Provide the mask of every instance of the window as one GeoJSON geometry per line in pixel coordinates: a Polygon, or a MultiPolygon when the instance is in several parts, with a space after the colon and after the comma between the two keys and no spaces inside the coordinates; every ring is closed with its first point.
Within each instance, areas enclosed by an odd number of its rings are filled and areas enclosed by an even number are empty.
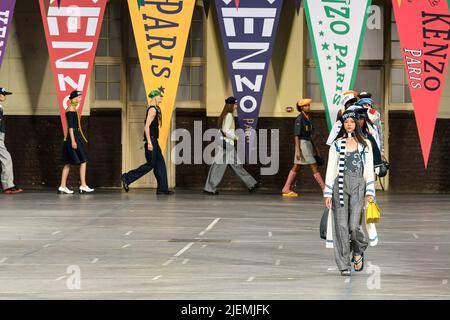
{"type": "Polygon", "coordinates": [[[400,42],[394,12],[392,12],[391,17],[391,58],[390,81],[390,95],[389,99],[390,103],[410,103],[412,102],[408,85],[404,69],[404,65],[400,42]]]}
{"type": "Polygon", "coordinates": [[[123,44],[122,30],[123,26],[123,3],[120,1],[108,1],[105,12],[98,44],[93,72],[93,83],[94,87],[93,94],[95,107],[122,107],[123,97],[123,88],[122,71],[124,67],[122,50],[123,44]]]}
{"type": "Polygon", "coordinates": [[[106,7],[98,44],[96,55],[102,57],[122,57],[122,14],[123,7],[120,2],[111,2],[111,0],[106,7]]]}
{"type": "Polygon", "coordinates": [[[121,100],[120,69],[120,65],[95,65],[95,100],[121,100]]]}
{"type": "Polygon", "coordinates": [[[403,66],[399,68],[391,68],[391,94],[390,99],[391,103],[411,103],[411,98],[409,89],[408,84],[406,80],[405,73],[403,66]]]}
{"type": "Polygon", "coordinates": [[[203,7],[197,5],[194,10],[192,22],[188,40],[178,89],[176,98],[178,102],[184,102],[189,101],[200,102],[204,102],[204,67],[205,63],[204,56],[204,32],[203,7]]]}
{"type": "Polygon", "coordinates": [[[400,41],[398,33],[398,31],[395,19],[394,12],[392,12],[391,17],[391,59],[394,60],[399,60],[403,59],[401,51],[400,41]]]}

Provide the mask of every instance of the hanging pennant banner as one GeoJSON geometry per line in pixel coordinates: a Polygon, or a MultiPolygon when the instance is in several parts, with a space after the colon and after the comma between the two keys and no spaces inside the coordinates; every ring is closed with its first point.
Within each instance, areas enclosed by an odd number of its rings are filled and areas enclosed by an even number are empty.
{"type": "Polygon", "coordinates": [[[3,58],[6,51],[6,47],[10,28],[14,10],[16,0],[1,0],[0,3],[0,66],[1,68],[3,58]]]}
{"type": "MultiPolygon", "coordinates": [[[[53,73],[61,119],[64,133],[66,132],[66,126],[65,111],[68,106],[70,93],[75,90],[83,91],[85,95],[88,88],[88,84],[97,47],[98,40],[107,0],[64,0],[59,7],[57,1],[39,0],[41,13],[47,42],[51,66],[53,73]]],[[[84,102],[84,98],[79,105],[78,110],[81,115],[84,102]]]]}
{"type": "Polygon", "coordinates": [[[354,82],[359,61],[360,51],[362,47],[369,6],[371,5],[371,0],[360,0],[356,1],[344,0],[304,0],[304,7],[315,61],[325,107],[329,130],[336,120],[337,113],[340,107],[343,92],[353,88],[354,82]]]}
{"type": "Polygon", "coordinates": [[[228,0],[216,0],[216,7],[228,68],[228,73],[231,80],[234,95],[238,101],[238,118],[239,124],[246,134],[246,150],[247,160],[249,155],[248,151],[251,143],[251,135],[252,129],[256,129],[268,70],[280,16],[283,0],[263,0],[259,1],[241,0],[239,10],[228,0]]]}
{"type": "Polygon", "coordinates": [[[162,111],[163,120],[160,132],[160,145],[163,152],[166,148],[175,101],[189,32],[194,9],[195,1],[189,1],[175,0],[171,1],[163,0],[128,0],[129,9],[145,87],[147,93],[154,89],[160,89],[164,95],[164,99],[160,106],[162,111]]]}
{"type": "Polygon", "coordinates": [[[207,17],[208,17],[210,5],[210,0],[203,0],[203,4],[205,13],[207,17]]]}
{"type": "Polygon", "coordinates": [[[295,0],[295,4],[297,13],[298,15],[300,10],[301,4],[301,0],[295,0]]]}
{"type": "Polygon", "coordinates": [[[442,0],[426,1],[419,1],[393,0],[394,11],[404,60],[406,75],[414,109],[425,167],[427,167],[438,112],[448,64],[450,37],[450,15],[447,1],[442,0]]]}

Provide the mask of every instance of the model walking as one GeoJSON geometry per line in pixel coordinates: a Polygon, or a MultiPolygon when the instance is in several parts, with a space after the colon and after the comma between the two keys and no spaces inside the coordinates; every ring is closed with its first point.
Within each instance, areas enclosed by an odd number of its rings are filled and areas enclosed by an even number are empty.
{"type": "Polygon", "coordinates": [[[336,139],[330,147],[326,178],[326,185],[324,191],[325,202],[328,209],[332,206],[333,218],[333,236],[335,257],[336,263],[343,276],[351,276],[351,262],[353,262],[355,271],[362,271],[364,267],[364,253],[368,245],[361,227],[362,214],[365,200],[371,201],[375,195],[373,159],[372,150],[369,140],[364,138],[360,126],[356,120],[360,117],[356,111],[346,111],[342,116],[341,121],[343,125],[336,139]]]}
{"type": "Polygon", "coordinates": [[[251,192],[255,191],[259,184],[244,168],[243,165],[238,163],[235,150],[235,142],[239,139],[235,134],[235,126],[233,114],[237,109],[237,101],[235,97],[230,97],[225,100],[225,106],[218,120],[218,126],[221,130],[221,141],[224,142],[220,144],[219,151],[210,168],[204,188],[204,192],[213,195],[218,195],[217,187],[221,182],[227,167],[229,165],[247,187],[250,193],[251,192]]]}
{"type": "Polygon", "coordinates": [[[309,165],[312,172],[313,176],[320,187],[323,191],[325,184],[319,171],[315,156],[319,156],[319,152],[313,140],[314,127],[310,112],[310,105],[312,101],[311,99],[303,99],[297,102],[297,109],[301,114],[296,118],[294,130],[295,140],[295,148],[294,165],[289,173],[288,177],[282,191],[282,195],[288,197],[298,197],[297,193],[291,190],[291,187],[300,169],[300,165],[309,165]]]}
{"type": "Polygon", "coordinates": [[[381,114],[373,107],[374,103],[372,99],[372,94],[364,91],[359,94],[360,99],[356,104],[363,107],[367,110],[367,118],[369,131],[376,141],[379,149],[381,153],[382,158],[384,158],[384,135],[381,120],[381,114]]]}
{"type": "Polygon", "coordinates": [[[62,174],[60,187],[58,189],[58,194],[72,194],[75,192],[67,187],[67,181],[70,171],[71,165],[80,165],[80,182],[79,193],[90,193],[95,190],[89,187],[86,182],[86,174],[88,158],[86,150],[86,145],[87,141],[83,133],[81,126],[80,117],[78,113],[77,108],[82,98],[82,91],[74,91],[69,95],[70,102],[67,110],[65,114],[67,122],[67,131],[63,146],[62,158],[64,163],[62,174]]]}
{"type": "Polygon", "coordinates": [[[12,93],[7,91],[5,88],[0,88],[0,151],[1,175],[1,181],[3,192],[6,194],[13,194],[23,192],[23,190],[18,187],[14,184],[13,165],[11,156],[7,149],[5,145],[5,137],[6,127],[4,122],[3,109],[2,103],[6,101],[7,95],[11,95],[12,93]]]}
{"type": "Polygon", "coordinates": [[[144,131],[144,147],[146,163],[137,168],[121,175],[121,179],[123,188],[127,193],[129,190],[129,185],[139,179],[146,174],[153,170],[155,176],[157,181],[157,187],[156,194],[170,195],[174,193],[168,189],[168,185],[166,165],[164,159],[158,140],[159,136],[159,129],[162,124],[162,113],[159,105],[163,100],[163,96],[161,90],[152,90],[149,95],[151,99],[150,104],[146,112],[144,131]]]}

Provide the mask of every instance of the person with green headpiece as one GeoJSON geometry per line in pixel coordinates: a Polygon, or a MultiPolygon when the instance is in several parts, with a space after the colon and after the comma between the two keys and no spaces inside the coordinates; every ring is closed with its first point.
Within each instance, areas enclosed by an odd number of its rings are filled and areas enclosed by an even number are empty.
{"type": "Polygon", "coordinates": [[[157,189],[156,194],[161,194],[170,195],[174,193],[168,189],[168,183],[166,166],[158,140],[159,136],[159,128],[162,124],[162,113],[159,105],[163,100],[163,92],[159,90],[152,90],[148,95],[151,100],[146,112],[144,131],[144,147],[146,163],[137,168],[121,175],[122,186],[127,193],[129,190],[129,185],[143,176],[152,170],[153,171],[157,181],[157,189]]]}

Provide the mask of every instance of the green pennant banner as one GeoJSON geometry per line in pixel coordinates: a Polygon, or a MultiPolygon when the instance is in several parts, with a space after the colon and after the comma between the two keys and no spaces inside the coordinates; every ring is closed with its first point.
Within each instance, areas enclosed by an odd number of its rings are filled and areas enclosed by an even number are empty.
{"type": "Polygon", "coordinates": [[[340,107],[342,94],[345,91],[353,88],[355,78],[368,15],[368,10],[371,4],[371,0],[361,0],[357,1],[343,0],[304,0],[304,7],[311,41],[325,107],[329,129],[336,120],[337,113],[340,107]]]}

